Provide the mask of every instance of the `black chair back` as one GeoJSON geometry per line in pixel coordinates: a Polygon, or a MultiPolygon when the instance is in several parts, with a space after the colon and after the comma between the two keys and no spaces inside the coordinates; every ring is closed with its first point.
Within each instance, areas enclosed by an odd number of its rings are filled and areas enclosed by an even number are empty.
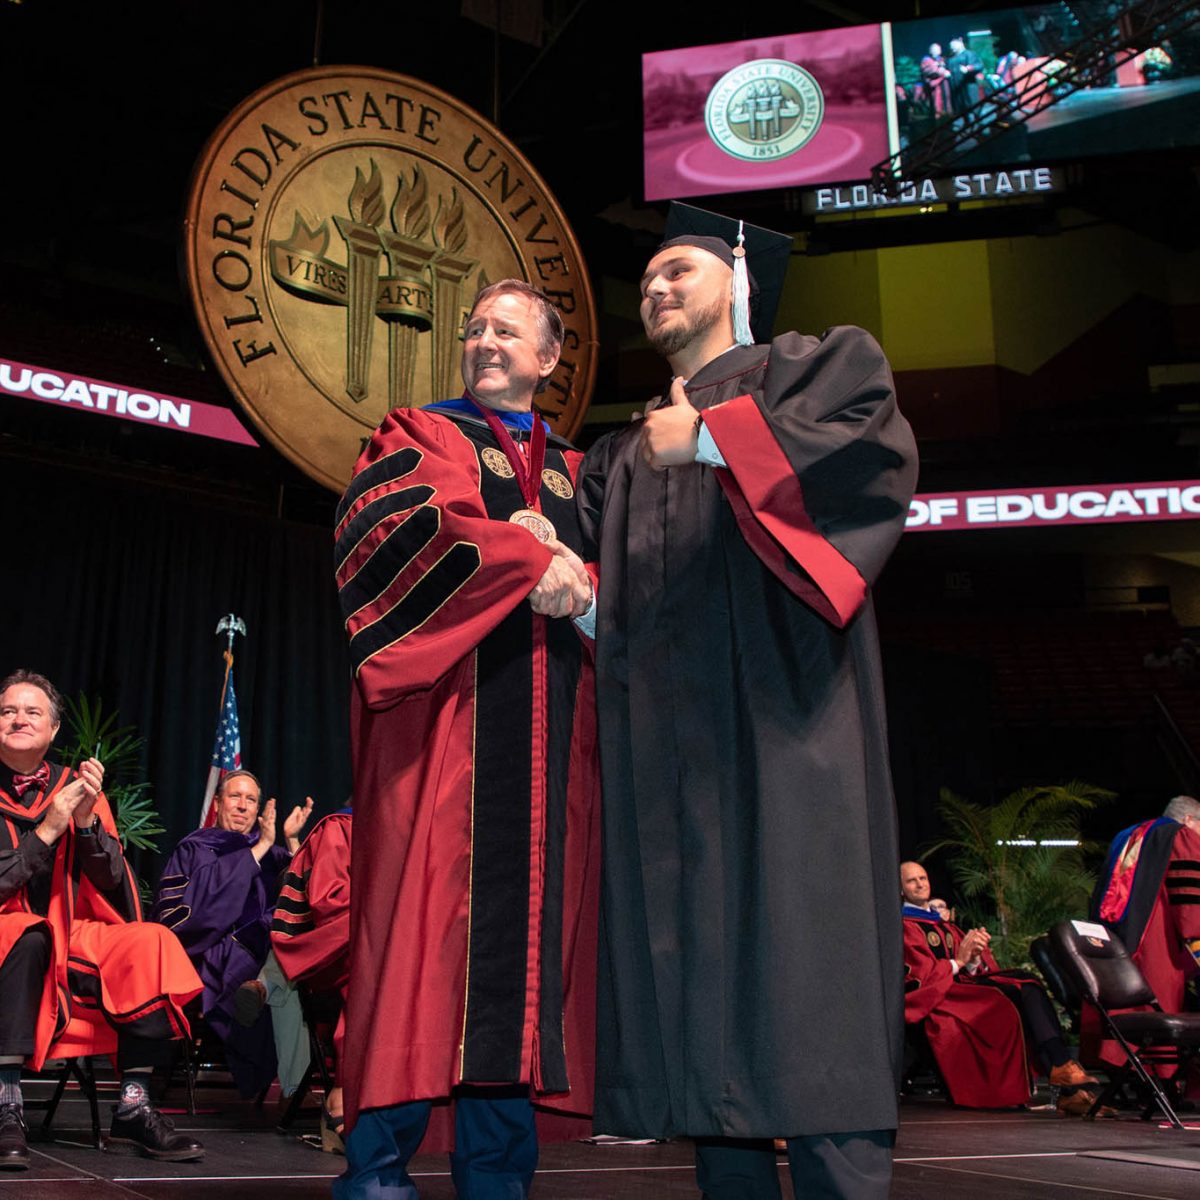
{"type": "Polygon", "coordinates": [[[1080,932],[1073,921],[1062,921],[1049,930],[1050,946],[1065,974],[1080,994],[1103,1010],[1128,1008],[1156,1003],[1155,997],[1138,967],[1131,960],[1124,945],[1116,934],[1106,930],[1107,938],[1080,932]]]}
{"type": "Polygon", "coordinates": [[[1090,1119],[1129,1081],[1138,1080],[1147,1099],[1142,1119],[1149,1119],[1156,1106],[1174,1129],[1185,1129],[1153,1067],[1168,1064],[1173,1070],[1170,1088],[1183,1078],[1200,1042],[1200,1027],[1185,1014],[1164,1014],[1147,982],[1118,935],[1100,925],[1063,920],[1049,931],[1049,947],[1067,978],[1073,982],[1083,997],[1098,1009],[1105,1034],[1119,1046],[1126,1061],[1109,1072],[1109,1080],[1087,1114],[1090,1119]],[[1113,1011],[1134,1008],[1143,1008],[1135,1012],[1113,1011]]]}
{"type": "Polygon", "coordinates": [[[1042,935],[1032,940],[1030,947],[1030,954],[1033,962],[1045,980],[1052,994],[1062,1007],[1071,1013],[1077,1015],[1081,1007],[1081,997],[1078,990],[1063,972],[1050,947],[1048,935],[1042,935]]]}

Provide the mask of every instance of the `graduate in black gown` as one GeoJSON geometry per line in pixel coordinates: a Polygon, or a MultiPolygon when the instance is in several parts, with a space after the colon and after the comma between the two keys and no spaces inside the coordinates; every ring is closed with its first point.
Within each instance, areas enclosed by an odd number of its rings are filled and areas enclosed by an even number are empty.
{"type": "Polygon", "coordinates": [[[952,113],[962,114],[983,98],[984,73],[982,60],[978,53],[966,46],[962,38],[952,38],[949,43],[950,55],[946,62],[946,67],[949,72],[949,84],[952,113]]]}
{"type": "MultiPolygon", "coordinates": [[[[671,365],[674,380],[648,417],[599,441],[584,459],[578,491],[585,540],[599,564],[596,623],[604,840],[595,1126],[613,1134],[698,1138],[698,1181],[709,1200],[780,1195],[770,1137],[787,1137],[797,1193],[874,1198],[888,1194],[902,1035],[903,979],[901,924],[895,900],[896,829],[886,745],[883,687],[870,589],[901,533],[916,475],[914,437],[896,407],[889,366],[869,333],[843,326],[816,337],[791,333],[754,345],[736,289],[731,240],[688,233],[661,246],[642,277],[641,315],[650,339],[671,365]]],[[[791,241],[773,238],[778,291],[791,241]]],[[[751,244],[751,270],[763,273],[751,244]]]]}

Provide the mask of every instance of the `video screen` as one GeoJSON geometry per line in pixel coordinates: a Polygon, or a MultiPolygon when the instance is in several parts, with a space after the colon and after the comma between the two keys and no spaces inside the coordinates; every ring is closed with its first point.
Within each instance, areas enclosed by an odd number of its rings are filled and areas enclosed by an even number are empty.
{"type": "Polygon", "coordinates": [[[1200,24],[1130,55],[1124,52],[1130,32],[1128,15],[1119,4],[1076,0],[1070,5],[1047,5],[893,23],[891,31],[896,119],[901,149],[920,138],[939,122],[954,122],[969,110],[983,119],[982,133],[991,132],[986,122],[990,108],[1011,128],[996,138],[982,141],[967,161],[991,164],[1062,161],[1082,157],[1197,144],[1200,139],[1200,24]],[[1080,61],[1080,43],[1091,36],[1105,43],[1088,86],[1071,92],[1063,74],[1069,59],[1080,61]]]}
{"type": "Polygon", "coordinates": [[[935,126],[970,125],[979,138],[961,165],[1005,167],[1200,144],[1200,25],[1196,11],[1176,13],[1154,42],[1132,54],[1128,13],[1114,0],[1075,0],[1070,4],[1043,5],[789,35],[643,55],[645,199],[655,200],[784,187],[806,187],[867,181],[873,166],[917,143],[935,126]],[[1068,87],[1067,64],[1103,42],[1086,88],[1068,87]]]}
{"type": "Polygon", "coordinates": [[[889,154],[888,119],[880,25],[866,25],[830,31],[787,35],[643,55],[644,147],[646,200],[715,193],[813,185],[829,180],[868,178],[871,166],[889,154]]]}

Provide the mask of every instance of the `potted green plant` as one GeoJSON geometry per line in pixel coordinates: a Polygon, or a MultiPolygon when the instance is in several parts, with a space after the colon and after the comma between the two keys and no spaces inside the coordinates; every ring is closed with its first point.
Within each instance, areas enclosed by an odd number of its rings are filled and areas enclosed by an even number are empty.
{"type": "MultiPolygon", "coordinates": [[[[140,752],[144,742],[133,725],[120,726],[116,712],[104,713],[102,700],[91,700],[81,692],[75,700],[66,699],[62,733],[57,754],[63,762],[75,768],[87,757],[95,756],[105,765],[104,792],[113,811],[119,837],[126,852],[131,848],[153,852],[158,850],[157,836],[165,832],[152,796],[150,782],[140,778],[140,752]]],[[[144,901],[148,896],[148,886],[139,877],[138,882],[144,901]]]]}
{"type": "Polygon", "coordinates": [[[1030,942],[1058,921],[1085,915],[1096,878],[1086,861],[1099,848],[1082,837],[1081,818],[1098,805],[1113,800],[1114,793],[1087,783],[1075,781],[1063,784],[1020,788],[993,805],[976,804],[943,787],[937,808],[948,834],[925,850],[922,860],[939,853],[948,857],[948,869],[962,900],[959,925],[984,925],[992,934],[991,948],[1001,968],[1028,965],[1030,942]]]}

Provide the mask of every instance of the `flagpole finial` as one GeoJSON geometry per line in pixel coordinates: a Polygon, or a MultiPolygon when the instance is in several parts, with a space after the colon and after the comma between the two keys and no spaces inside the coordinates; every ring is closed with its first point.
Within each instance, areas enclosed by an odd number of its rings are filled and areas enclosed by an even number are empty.
{"type": "Polygon", "coordinates": [[[217,636],[226,633],[228,638],[226,650],[226,654],[231,654],[235,635],[246,636],[247,630],[244,620],[232,613],[228,613],[219,620],[215,632],[217,636]]]}

